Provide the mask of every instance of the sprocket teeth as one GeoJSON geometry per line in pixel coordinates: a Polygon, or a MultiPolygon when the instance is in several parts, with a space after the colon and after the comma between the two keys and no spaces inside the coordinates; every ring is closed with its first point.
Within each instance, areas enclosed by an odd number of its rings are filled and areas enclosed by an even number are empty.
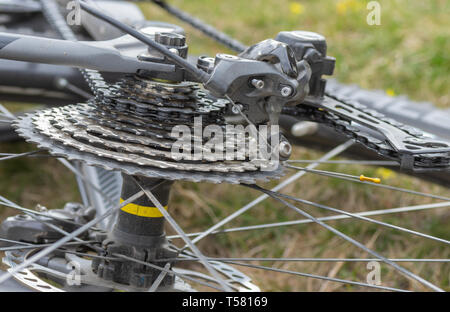
{"type": "MultiPolygon", "coordinates": [[[[195,171],[176,169],[172,168],[163,162],[159,162],[159,168],[155,166],[149,166],[149,163],[143,162],[137,159],[134,164],[130,162],[130,158],[123,157],[119,156],[115,158],[111,158],[111,152],[106,150],[93,152],[86,146],[81,146],[65,140],[57,140],[55,136],[64,132],[58,133],[55,128],[51,131],[51,125],[48,121],[49,116],[45,112],[39,115],[39,112],[35,114],[29,114],[20,118],[16,124],[17,132],[29,142],[37,144],[39,148],[45,149],[55,156],[68,158],[70,160],[80,160],[90,165],[99,166],[109,170],[119,170],[128,174],[162,178],[172,180],[185,180],[195,182],[230,183],[247,183],[251,184],[261,180],[277,179],[283,175],[283,171],[281,167],[274,171],[249,171],[244,167],[237,167],[233,173],[224,164],[222,167],[218,166],[216,171],[208,170],[193,170],[195,171]],[[41,115],[43,119],[39,118],[41,115]]],[[[82,137],[81,133],[76,133],[75,137],[82,137]]],[[[72,138],[65,133],[66,138],[72,138]]]]}

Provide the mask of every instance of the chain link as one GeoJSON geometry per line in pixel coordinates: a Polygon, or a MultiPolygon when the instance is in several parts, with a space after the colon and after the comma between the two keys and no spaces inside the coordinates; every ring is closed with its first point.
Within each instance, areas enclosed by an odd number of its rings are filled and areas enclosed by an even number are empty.
{"type": "MultiPolygon", "coordinates": [[[[337,132],[342,133],[384,157],[396,160],[400,163],[405,156],[394,149],[385,141],[373,135],[363,127],[359,127],[353,126],[351,122],[338,115],[305,105],[299,105],[294,107],[285,107],[282,113],[304,120],[312,121],[327,125],[337,132]]],[[[434,153],[430,154],[418,154],[413,156],[413,168],[408,168],[416,171],[427,170],[436,170],[449,169],[450,165],[450,158],[448,153],[434,153]]],[[[373,110],[371,110],[354,100],[348,100],[346,101],[342,98],[337,98],[329,94],[329,96],[340,102],[369,115],[373,118],[381,120],[409,134],[414,137],[426,140],[421,131],[412,127],[404,125],[373,110]]]]}
{"type": "MultiPolygon", "coordinates": [[[[53,0],[40,0],[43,14],[52,27],[60,34],[63,39],[70,41],[78,41],[76,35],[68,25],[66,21],[60,11],[58,4],[53,0]]],[[[106,87],[106,83],[101,75],[98,71],[94,70],[84,69],[80,68],[79,70],[82,75],[89,86],[94,95],[97,96],[101,87],[106,87]]]]}

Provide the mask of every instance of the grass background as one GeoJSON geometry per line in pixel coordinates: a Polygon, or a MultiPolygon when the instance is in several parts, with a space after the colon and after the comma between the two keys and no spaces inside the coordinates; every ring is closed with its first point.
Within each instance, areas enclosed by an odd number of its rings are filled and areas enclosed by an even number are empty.
{"type": "MultiPolygon", "coordinates": [[[[172,0],[173,4],[210,23],[247,44],[274,37],[279,31],[300,29],[318,32],[326,36],[330,55],[337,58],[335,76],[341,82],[356,83],[369,89],[383,89],[389,94],[407,94],[416,101],[429,101],[442,108],[450,108],[449,82],[450,64],[450,2],[443,0],[417,1],[395,0],[381,1],[381,26],[369,26],[366,22],[368,0],[321,0],[299,1],[275,0],[220,1],[202,0],[190,1],[172,0]]],[[[208,255],[238,257],[370,257],[316,224],[306,225],[212,236],[202,241],[199,246],[208,255]]],[[[0,194],[26,207],[32,208],[38,203],[51,208],[61,207],[66,201],[79,200],[74,177],[55,160],[23,158],[0,163],[0,194]]],[[[171,211],[188,232],[202,230],[246,204],[260,194],[240,186],[183,183],[176,183],[172,192],[171,211]]],[[[283,192],[352,212],[405,206],[433,202],[427,199],[324,177],[308,174],[283,192]]],[[[449,258],[450,250],[443,244],[360,221],[342,220],[328,223],[387,257],[398,258],[449,258]]],[[[357,287],[242,268],[265,291],[323,291],[366,290],[357,287]]],[[[398,214],[374,218],[450,240],[450,215],[447,207],[431,211],[398,214]]],[[[323,165],[321,169],[372,176],[380,176],[384,183],[430,193],[450,196],[448,189],[385,170],[361,166],[323,165]]],[[[369,271],[364,263],[347,264],[339,263],[263,263],[268,266],[364,282],[369,271]]],[[[267,200],[227,226],[232,227],[299,219],[299,215],[273,201],[267,200]]],[[[447,264],[404,263],[405,267],[449,291],[450,270],[447,264]]],[[[182,23],[187,32],[191,53],[213,55],[218,52],[231,52],[182,23]]],[[[413,290],[427,290],[419,284],[403,277],[387,266],[382,265],[381,281],[383,285],[413,290]]],[[[156,6],[140,4],[148,19],[179,23],[156,6]]],[[[0,144],[1,152],[28,151],[35,147],[25,144],[0,144]]],[[[315,159],[321,155],[305,148],[298,148],[291,159],[315,159]]],[[[301,207],[315,216],[328,215],[322,211],[308,207],[301,207]]],[[[3,217],[16,213],[9,209],[0,208],[3,217]]]]}

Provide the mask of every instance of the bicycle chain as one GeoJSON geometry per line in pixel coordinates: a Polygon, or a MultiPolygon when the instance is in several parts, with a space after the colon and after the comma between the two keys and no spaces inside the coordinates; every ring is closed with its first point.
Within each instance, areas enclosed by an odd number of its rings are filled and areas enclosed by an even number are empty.
{"type": "MultiPolygon", "coordinates": [[[[342,133],[381,155],[388,158],[393,159],[401,163],[403,155],[391,147],[385,140],[375,136],[361,127],[357,127],[351,124],[351,122],[335,114],[306,105],[302,104],[293,107],[284,107],[283,113],[305,120],[317,122],[327,125],[337,132],[342,133]]],[[[368,108],[357,101],[350,99],[333,95],[329,93],[326,95],[372,117],[383,121],[407,133],[415,138],[426,140],[427,138],[420,130],[403,124],[385,116],[377,111],[368,108]]],[[[413,168],[403,168],[406,169],[413,169],[414,171],[450,169],[450,157],[448,153],[433,153],[431,154],[424,154],[414,155],[413,168]]]]}
{"type": "MultiPolygon", "coordinates": [[[[152,2],[160,7],[170,14],[185,22],[189,24],[196,29],[199,30],[211,38],[233,50],[237,52],[241,52],[245,50],[246,46],[237,40],[232,38],[226,34],[219,31],[210,25],[206,24],[200,20],[177,8],[168,4],[162,0],[146,0],[152,2]]],[[[140,0],[132,0],[137,2],[140,0]]]]}
{"type": "MultiPolygon", "coordinates": [[[[78,41],[78,40],[75,34],[68,25],[64,17],[61,13],[59,9],[58,4],[53,0],[40,0],[42,11],[45,17],[51,26],[60,34],[63,39],[71,41],[78,41]]],[[[105,85],[106,83],[101,75],[98,71],[85,69],[80,68],[79,70],[83,77],[90,87],[94,95],[97,96],[97,90],[96,86],[98,83],[99,87],[105,85]]]]}

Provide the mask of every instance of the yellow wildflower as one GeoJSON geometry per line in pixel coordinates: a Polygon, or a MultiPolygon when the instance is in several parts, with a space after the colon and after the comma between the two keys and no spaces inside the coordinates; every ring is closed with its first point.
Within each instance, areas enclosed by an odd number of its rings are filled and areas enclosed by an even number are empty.
{"type": "Polygon", "coordinates": [[[337,10],[338,14],[342,15],[346,13],[347,9],[346,1],[339,1],[336,5],[337,10]]]}
{"type": "Polygon", "coordinates": [[[349,11],[353,11],[353,12],[361,10],[363,7],[363,3],[359,0],[339,0],[336,5],[336,9],[338,14],[342,15],[348,12],[349,11]]]}
{"type": "Polygon", "coordinates": [[[395,172],[389,169],[385,168],[378,168],[375,172],[376,175],[381,177],[383,179],[387,179],[395,177],[395,172]]]}
{"type": "Polygon", "coordinates": [[[395,96],[395,92],[392,88],[388,88],[387,90],[386,88],[386,93],[387,95],[392,97],[395,96]]]}
{"type": "Polygon", "coordinates": [[[301,15],[305,10],[305,8],[301,3],[297,2],[291,2],[289,5],[289,9],[292,14],[295,15],[301,15]]]}

